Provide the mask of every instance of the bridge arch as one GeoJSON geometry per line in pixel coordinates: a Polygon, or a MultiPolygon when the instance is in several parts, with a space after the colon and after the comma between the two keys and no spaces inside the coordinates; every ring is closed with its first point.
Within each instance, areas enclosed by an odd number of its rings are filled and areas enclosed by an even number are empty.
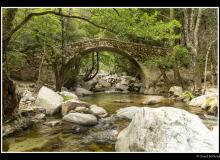
{"type": "Polygon", "coordinates": [[[145,60],[148,56],[157,55],[163,55],[167,53],[167,48],[164,48],[156,46],[146,45],[137,43],[121,41],[120,40],[104,38],[99,38],[101,39],[92,39],[84,41],[76,42],[69,44],[66,48],[66,61],[67,63],[72,61],[76,56],[80,59],[87,54],[94,52],[101,51],[109,51],[117,53],[127,58],[139,69],[141,77],[141,80],[144,86],[146,86],[146,81],[148,76],[146,70],[145,66],[143,64],[144,58],[145,60]]]}
{"type": "Polygon", "coordinates": [[[95,52],[105,51],[109,51],[113,52],[117,54],[119,54],[128,59],[131,63],[135,65],[139,71],[140,72],[141,80],[144,84],[145,80],[145,77],[142,65],[137,60],[130,55],[132,54],[127,53],[127,52],[116,48],[104,46],[99,46],[101,47],[95,46],[97,47],[93,47],[85,50],[78,54],[81,54],[82,57],[88,54],[95,52]]]}

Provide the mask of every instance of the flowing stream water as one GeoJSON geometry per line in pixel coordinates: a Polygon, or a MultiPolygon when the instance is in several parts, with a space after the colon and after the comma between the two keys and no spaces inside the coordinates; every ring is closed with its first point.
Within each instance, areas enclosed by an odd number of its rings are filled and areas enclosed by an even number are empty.
{"type": "MultiPolygon", "coordinates": [[[[19,133],[16,133],[8,137],[5,137],[4,140],[9,145],[9,151],[15,152],[18,151],[27,151],[34,152],[32,151],[41,152],[95,152],[114,152],[114,144],[102,143],[86,142],[87,134],[80,134],[66,133],[62,132],[62,126],[54,127],[50,127],[43,125],[43,123],[39,124],[35,125],[31,128],[25,130],[19,133]]],[[[108,94],[104,93],[98,93],[89,96],[81,97],[80,99],[89,103],[90,104],[95,104],[99,106],[104,108],[110,115],[114,114],[116,110],[120,108],[132,106],[136,106],[141,107],[145,106],[150,107],[173,106],[174,107],[183,109],[195,114],[199,115],[203,120],[204,124],[209,127],[217,124],[217,119],[212,117],[210,118],[204,118],[205,112],[197,107],[188,107],[185,103],[181,102],[175,102],[165,101],[162,103],[155,105],[146,105],[142,104],[143,100],[146,99],[147,95],[135,94],[130,94],[132,93],[127,94],[111,93],[108,94]]],[[[56,119],[60,119],[60,117],[47,117],[46,121],[50,121],[56,119]]],[[[124,125],[125,127],[129,124],[122,121],[120,125],[124,125]]]]}

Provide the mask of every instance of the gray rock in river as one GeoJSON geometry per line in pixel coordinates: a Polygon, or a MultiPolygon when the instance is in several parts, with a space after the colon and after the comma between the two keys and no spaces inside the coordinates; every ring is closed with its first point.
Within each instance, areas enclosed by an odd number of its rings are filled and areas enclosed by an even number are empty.
{"type": "Polygon", "coordinates": [[[63,116],[67,114],[72,110],[74,110],[78,107],[86,107],[86,109],[89,105],[89,104],[83,101],[72,99],[67,101],[66,101],[62,103],[62,110],[61,108],[62,116],[63,116]]]}
{"type": "Polygon", "coordinates": [[[76,95],[81,96],[90,95],[94,93],[88,90],[83,88],[77,87],[75,90],[76,95]]]}
{"type": "Polygon", "coordinates": [[[213,138],[210,130],[204,125],[199,117],[184,110],[170,107],[151,108],[145,107],[137,112],[128,127],[119,133],[116,144],[116,151],[121,152],[134,152],[138,151],[145,152],[217,152],[218,148],[215,141],[217,140],[213,138]]]}
{"type": "Polygon", "coordinates": [[[101,144],[99,143],[106,144],[113,144],[115,143],[117,139],[118,131],[115,129],[110,129],[106,130],[97,132],[93,132],[90,134],[85,138],[87,143],[97,143],[101,144]]]}
{"type": "Polygon", "coordinates": [[[98,122],[96,117],[95,116],[91,114],[77,113],[70,113],[66,115],[63,118],[64,121],[70,122],[81,125],[90,126],[97,124],[97,122],[98,122]]]}
{"type": "Polygon", "coordinates": [[[181,86],[173,86],[169,89],[169,93],[173,95],[178,97],[179,96],[183,93],[183,90],[181,86]]]}
{"type": "Polygon", "coordinates": [[[168,101],[168,99],[162,96],[152,95],[151,96],[147,96],[143,103],[144,104],[155,105],[153,104],[163,103],[168,101]]]}
{"type": "Polygon", "coordinates": [[[90,112],[94,115],[99,117],[102,118],[106,117],[108,114],[106,110],[96,105],[91,105],[89,108],[90,112]]]}

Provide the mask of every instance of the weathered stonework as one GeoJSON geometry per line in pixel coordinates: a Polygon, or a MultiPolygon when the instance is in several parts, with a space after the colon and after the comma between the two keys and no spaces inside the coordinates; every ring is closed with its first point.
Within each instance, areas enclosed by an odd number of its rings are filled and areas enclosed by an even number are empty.
{"type": "Polygon", "coordinates": [[[148,56],[156,55],[160,56],[158,55],[164,56],[167,52],[167,48],[165,48],[154,46],[137,43],[121,41],[120,40],[104,38],[99,38],[101,39],[93,39],[85,41],[77,42],[71,44],[67,46],[67,55],[71,56],[70,57],[74,54],[74,55],[79,54],[84,54],[95,51],[108,50],[117,52],[117,53],[125,55],[127,57],[131,57],[141,62],[148,56]]]}

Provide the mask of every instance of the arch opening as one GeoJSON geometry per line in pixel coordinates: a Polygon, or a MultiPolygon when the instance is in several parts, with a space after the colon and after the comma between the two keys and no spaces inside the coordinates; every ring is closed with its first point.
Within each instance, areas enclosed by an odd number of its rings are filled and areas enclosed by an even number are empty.
{"type": "MultiPolygon", "coordinates": [[[[114,54],[119,55],[123,57],[129,61],[131,65],[134,65],[134,68],[138,71],[137,75],[139,75],[140,82],[144,85],[145,83],[145,74],[143,69],[143,65],[135,59],[135,58],[131,56],[132,54],[125,51],[121,50],[117,48],[111,47],[101,46],[97,47],[98,46],[90,48],[84,50],[79,53],[78,52],[78,56],[80,60],[80,61],[87,56],[93,54],[91,53],[96,53],[98,52],[102,54],[104,53],[102,52],[108,52],[108,54],[114,54]]],[[[68,60],[71,61],[71,60],[72,59],[68,60]]],[[[67,85],[66,85],[67,87],[69,86],[67,85]]],[[[76,75],[75,77],[77,77],[76,75]]]]}

